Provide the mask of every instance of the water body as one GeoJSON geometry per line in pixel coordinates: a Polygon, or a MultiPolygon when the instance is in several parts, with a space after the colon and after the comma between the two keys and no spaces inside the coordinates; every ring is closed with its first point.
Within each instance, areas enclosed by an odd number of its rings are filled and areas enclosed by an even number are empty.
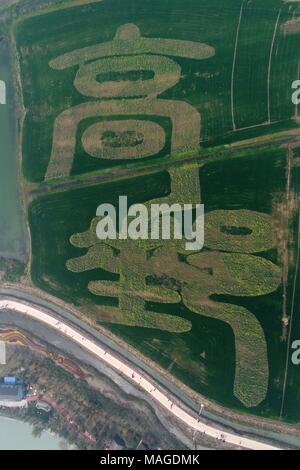
{"type": "Polygon", "coordinates": [[[20,421],[0,416],[0,450],[56,450],[60,449],[58,437],[47,432],[43,432],[40,437],[34,437],[32,434],[33,428],[30,424],[20,421]]]}
{"type": "Polygon", "coordinates": [[[6,104],[0,104],[0,140],[1,144],[0,151],[0,257],[12,258],[24,261],[26,254],[26,240],[24,226],[25,228],[19,194],[18,171],[17,142],[17,120],[15,111],[14,94],[14,83],[10,66],[10,60],[9,47],[5,40],[0,41],[0,80],[4,81],[6,85],[6,104]]]}

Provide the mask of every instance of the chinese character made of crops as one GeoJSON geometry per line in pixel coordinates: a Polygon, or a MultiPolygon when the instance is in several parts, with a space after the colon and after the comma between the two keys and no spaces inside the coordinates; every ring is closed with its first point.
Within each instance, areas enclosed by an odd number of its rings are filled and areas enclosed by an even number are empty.
{"type": "MultiPolygon", "coordinates": [[[[236,361],[235,366],[234,395],[246,406],[256,406],[265,398],[268,384],[268,365],[266,341],[262,327],[252,312],[240,305],[216,300],[217,294],[248,298],[274,292],[280,283],[280,272],[275,264],[256,255],[273,247],[272,220],[269,215],[247,210],[226,211],[216,210],[205,215],[205,248],[200,252],[187,252],[182,240],[99,240],[96,235],[97,216],[85,233],[72,234],[70,241],[73,246],[87,250],[85,254],[67,261],[67,269],[77,273],[100,269],[114,276],[114,280],[100,279],[88,282],[87,288],[93,295],[117,299],[117,305],[96,305],[101,318],[127,325],[159,329],[175,333],[183,333],[192,329],[192,323],[179,314],[178,305],[184,305],[191,313],[220,320],[230,326],[234,336],[236,361]],[[166,305],[175,307],[172,313],[162,313],[148,308],[150,303],[166,305]]],[[[195,108],[183,101],[160,98],[160,94],[177,84],[181,76],[181,68],[174,58],[206,59],[214,55],[214,49],[204,44],[189,41],[142,37],[137,26],[129,24],[120,27],[112,41],[89,46],[66,54],[51,61],[50,66],[61,71],[68,67],[77,67],[74,84],[77,90],[89,100],[62,112],[55,120],[51,158],[46,175],[47,180],[69,176],[73,165],[79,124],[86,119],[99,119],[84,130],[81,139],[82,147],[91,158],[114,160],[140,159],[157,154],[164,148],[167,137],[166,130],[153,118],[162,117],[171,121],[170,153],[198,148],[200,137],[200,114],[195,108]]],[[[171,188],[167,197],[147,202],[197,204],[201,199],[198,168],[170,170],[171,188]]]]}
{"type": "Polygon", "coordinates": [[[45,178],[47,180],[69,176],[74,159],[79,124],[88,119],[94,118],[99,120],[86,128],[81,137],[81,142],[84,149],[91,158],[120,160],[129,159],[139,159],[158,154],[164,148],[167,138],[165,129],[154,118],[168,119],[171,124],[170,151],[174,152],[198,148],[200,132],[200,114],[194,107],[183,101],[171,99],[162,99],[158,96],[175,85],[181,79],[181,66],[175,61],[176,57],[198,60],[207,59],[214,55],[214,49],[208,45],[196,42],[180,40],[153,38],[146,38],[141,35],[138,27],[132,23],[119,27],[113,40],[76,50],[53,59],[49,64],[51,68],[62,70],[72,67],[77,69],[74,81],[74,86],[80,94],[89,98],[86,102],[70,107],[61,113],[55,120],[51,156],[45,178]]]}
{"type": "MultiPolygon", "coordinates": [[[[268,384],[268,365],[266,341],[262,327],[254,315],[247,309],[237,304],[218,301],[214,297],[218,295],[227,295],[239,297],[252,297],[267,294],[277,289],[281,279],[280,269],[270,261],[252,254],[265,251],[273,247],[272,230],[272,220],[269,215],[249,210],[215,210],[205,215],[205,249],[198,252],[187,252],[182,240],[99,240],[96,235],[96,226],[99,218],[93,219],[89,230],[83,233],[74,234],[70,240],[75,247],[87,249],[86,255],[68,260],[67,268],[73,272],[83,272],[100,268],[118,276],[118,280],[100,280],[90,281],[87,286],[90,292],[97,296],[117,298],[119,306],[99,306],[99,312],[119,312],[117,322],[128,325],[159,329],[179,333],[191,330],[192,324],[180,315],[178,305],[182,304],[195,314],[213,318],[227,323],[231,328],[234,335],[236,360],[234,395],[246,406],[255,406],[265,398],[268,384]],[[150,302],[173,305],[173,313],[162,313],[148,307],[150,302]]],[[[152,203],[179,200],[184,196],[192,203],[200,194],[198,169],[170,171],[172,184],[169,197],[150,201],[152,203]]]]}

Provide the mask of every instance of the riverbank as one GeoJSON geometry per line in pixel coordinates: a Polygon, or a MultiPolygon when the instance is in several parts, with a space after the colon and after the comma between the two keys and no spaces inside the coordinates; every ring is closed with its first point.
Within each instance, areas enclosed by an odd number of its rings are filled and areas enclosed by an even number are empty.
{"type": "Polygon", "coordinates": [[[277,441],[279,441],[284,444],[295,446],[300,448],[300,434],[298,425],[294,424],[290,424],[279,421],[242,414],[238,414],[217,404],[194,392],[182,383],[177,380],[169,373],[162,369],[154,362],[138,353],[129,344],[125,343],[102,327],[95,327],[91,322],[87,323],[86,319],[74,306],[68,305],[56,298],[55,298],[36,288],[30,288],[24,285],[22,286],[4,285],[0,290],[1,295],[28,302],[43,308],[49,309],[73,324],[76,325],[96,338],[104,345],[108,346],[111,350],[126,357],[133,364],[142,370],[168,390],[181,401],[191,410],[198,413],[201,402],[205,405],[202,416],[206,418],[212,423],[223,426],[241,433],[247,433],[277,441]]]}
{"type": "MultiPolygon", "coordinates": [[[[79,344],[82,348],[108,364],[114,369],[133,382],[141,389],[151,396],[154,401],[167,410],[184,424],[193,429],[199,431],[209,437],[233,446],[244,447],[250,449],[277,449],[279,448],[264,442],[256,440],[256,432],[251,434],[251,437],[245,437],[244,433],[233,434],[225,430],[214,427],[199,420],[191,411],[186,409],[181,399],[178,403],[177,397],[171,396],[167,393],[158,389],[154,383],[148,380],[148,375],[140,375],[145,373],[138,369],[132,369],[130,363],[126,364],[127,358],[117,356],[101,346],[98,346],[97,342],[91,334],[86,335],[85,331],[72,326],[73,322],[64,323],[63,319],[50,313],[22,302],[5,298],[0,301],[2,310],[11,310],[43,323],[55,330],[60,334],[69,338],[75,343],[79,344]]],[[[277,436],[277,442],[281,437],[277,436]]]]}

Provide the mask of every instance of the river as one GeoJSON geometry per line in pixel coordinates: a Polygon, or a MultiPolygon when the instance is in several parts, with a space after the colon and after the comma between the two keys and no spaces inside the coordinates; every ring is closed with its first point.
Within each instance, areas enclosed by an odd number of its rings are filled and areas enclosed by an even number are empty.
{"type": "Polygon", "coordinates": [[[32,434],[33,428],[30,424],[20,421],[0,416],[0,450],[56,450],[60,449],[60,441],[58,437],[45,431],[42,433],[40,437],[36,437],[32,434]]]}

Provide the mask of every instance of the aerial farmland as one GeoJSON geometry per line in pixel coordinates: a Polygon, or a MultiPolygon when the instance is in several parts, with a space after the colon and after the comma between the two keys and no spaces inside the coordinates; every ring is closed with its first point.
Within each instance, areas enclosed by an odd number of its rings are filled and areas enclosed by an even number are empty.
{"type": "MultiPolygon", "coordinates": [[[[223,409],[225,414],[293,425],[300,421],[300,368],[290,359],[296,341],[300,338],[299,240],[300,134],[300,106],[292,100],[293,83],[300,80],[300,3],[296,1],[268,0],[104,0],[100,1],[70,1],[31,10],[30,2],[14,7],[12,15],[12,44],[16,59],[21,191],[30,241],[28,261],[20,285],[72,309],[80,319],[129,348],[197,400],[202,397],[215,409],[223,409]],[[162,240],[145,234],[132,240],[122,237],[99,239],[96,226],[101,220],[97,207],[103,203],[118,208],[120,197],[126,195],[130,205],[177,204],[204,205],[204,242],[200,250],[187,249],[180,236],[162,240]]],[[[121,233],[121,218],[117,223],[117,232],[121,233]]],[[[195,210],[191,215],[195,225],[195,210]]]]}

